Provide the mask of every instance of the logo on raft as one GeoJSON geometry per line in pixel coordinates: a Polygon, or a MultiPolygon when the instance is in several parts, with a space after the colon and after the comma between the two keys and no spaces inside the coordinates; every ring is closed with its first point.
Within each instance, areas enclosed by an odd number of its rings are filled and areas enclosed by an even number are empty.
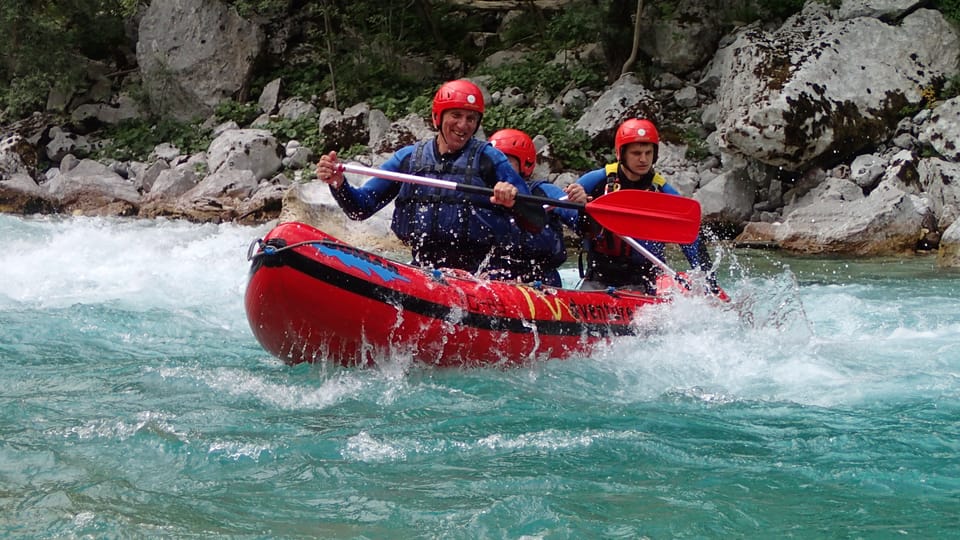
{"type": "Polygon", "coordinates": [[[409,278],[400,275],[398,267],[388,263],[382,259],[376,258],[367,253],[350,246],[330,244],[322,244],[315,247],[321,255],[335,258],[345,266],[360,270],[368,276],[376,275],[382,282],[387,283],[396,280],[409,283],[409,278]]]}

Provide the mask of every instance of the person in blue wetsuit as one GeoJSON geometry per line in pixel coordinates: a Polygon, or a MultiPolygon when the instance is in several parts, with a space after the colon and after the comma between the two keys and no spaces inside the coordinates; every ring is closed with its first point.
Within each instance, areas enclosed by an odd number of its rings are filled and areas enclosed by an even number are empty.
{"type": "MultiPolygon", "coordinates": [[[[654,168],[659,150],[659,135],[653,123],[645,119],[632,118],[625,121],[618,127],[615,137],[615,153],[617,162],[584,174],[576,181],[591,199],[621,189],[637,189],[680,195],[654,168]]],[[[655,294],[657,278],[662,270],[641,253],[633,249],[617,235],[600,227],[595,221],[584,215],[579,225],[586,261],[581,260],[581,289],[594,290],[610,287],[629,287],[655,294]]],[[[693,243],[680,246],[692,269],[704,271],[711,292],[718,292],[716,278],[708,252],[699,236],[693,243]]],[[[658,259],[663,260],[665,249],[664,243],[640,240],[638,242],[658,259]]]]}
{"type": "MultiPolygon", "coordinates": [[[[496,279],[515,280],[528,283],[540,282],[545,285],[560,287],[562,282],[558,269],[566,260],[567,253],[563,235],[563,225],[575,228],[579,214],[578,210],[552,207],[548,212],[544,228],[538,233],[530,233],[519,227],[513,227],[508,241],[497,246],[489,264],[487,276],[496,279]]],[[[530,137],[522,131],[514,129],[502,129],[491,135],[487,141],[506,155],[511,165],[524,179],[533,195],[557,199],[570,198],[564,190],[544,179],[535,180],[531,178],[536,165],[536,149],[530,137]]],[[[581,188],[578,199],[569,199],[575,202],[586,203],[586,195],[581,188]]]]}
{"type": "Polygon", "coordinates": [[[444,83],[437,91],[432,102],[432,122],[438,132],[436,136],[401,148],[379,168],[384,170],[492,188],[492,196],[468,194],[455,190],[372,177],[359,187],[350,186],[339,167],[336,152],[323,155],[317,165],[317,177],[329,185],[335,200],[350,218],[360,220],[368,218],[392,201],[396,201],[391,227],[400,240],[411,248],[413,264],[429,268],[447,267],[476,272],[498,242],[509,236],[513,221],[531,232],[540,231],[546,218],[543,209],[533,203],[515,205],[517,194],[531,194],[526,183],[510,165],[505,154],[474,137],[484,113],[484,102],[480,88],[468,80],[460,79],[444,83]]]}

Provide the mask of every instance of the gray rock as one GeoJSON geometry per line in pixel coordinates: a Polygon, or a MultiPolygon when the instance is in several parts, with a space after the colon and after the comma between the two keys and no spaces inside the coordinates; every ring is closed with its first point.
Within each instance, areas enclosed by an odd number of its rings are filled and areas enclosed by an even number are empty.
{"type": "Polygon", "coordinates": [[[227,130],[209,144],[207,162],[208,170],[214,173],[227,169],[236,170],[246,170],[252,172],[255,179],[268,178],[282,167],[282,150],[273,134],[266,130],[252,129],[227,130]]]}
{"type": "Polygon", "coordinates": [[[895,127],[888,119],[895,118],[904,105],[921,103],[921,89],[938,77],[955,72],[960,39],[940,13],[922,8],[908,15],[896,27],[868,17],[837,21],[827,7],[817,2],[808,2],[801,14],[792,17],[774,32],[765,32],[756,27],[746,27],[737,32],[735,41],[718,53],[703,79],[715,77],[721,82],[716,95],[720,110],[717,124],[722,146],[761,162],[799,172],[821,162],[833,162],[890,136],[895,127]]]}
{"type": "Polygon", "coordinates": [[[863,196],[859,188],[848,180],[830,179],[810,195],[816,198],[816,204],[806,204],[795,209],[787,215],[776,232],[775,238],[779,246],[785,250],[803,253],[842,253],[860,256],[868,256],[911,253],[916,247],[926,208],[917,198],[906,193],[887,183],[883,183],[867,197],[863,196]]]}
{"type": "Polygon", "coordinates": [[[279,99],[281,83],[281,79],[277,78],[266,85],[261,93],[258,103],[259,108],[261,112],[269,115],[275,112],[279,103],[279,99]]]}
{"type": "Polygon", "coordinates": [[[140,21],[136,51],[144,90],[148,93],[152,111],[182,121],[188,121],[210,115],[218,103],[237,94],[245,87],[254,62],[259,55],[264,43],[264,32],[256,25],[240,17],[234,9],[219,1],[201,0],[179,0],[175,2],[151,2],[140,21]]]}

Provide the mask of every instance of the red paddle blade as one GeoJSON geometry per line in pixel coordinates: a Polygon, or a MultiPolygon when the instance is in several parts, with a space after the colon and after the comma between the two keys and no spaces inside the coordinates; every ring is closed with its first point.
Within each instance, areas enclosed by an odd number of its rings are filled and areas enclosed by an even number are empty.
{"type": "Polygon", "coordinates": [[[693,242],[698,237],[701,220],[701,211],[699,202],[693,199],[669,194],[639,190],[621,190],[602,196],[585,205],[585,211],[603,227],[617,234],[630,237],[662,242],[686,244],[693,242]]]}

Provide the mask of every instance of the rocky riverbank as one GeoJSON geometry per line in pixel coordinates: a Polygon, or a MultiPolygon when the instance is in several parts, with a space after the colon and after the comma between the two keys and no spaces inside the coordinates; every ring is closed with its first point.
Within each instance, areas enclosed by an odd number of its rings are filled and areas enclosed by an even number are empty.
{"type": "MultiPolygon", "coordinates": [[[[581,110],[575,125],[597,143],[611,144],[613,129],[627,116],[645,116],[680,132],[697,133],[705,152],[693,152],[681,139],[664,142],[658,168],[683,193],[700,201],[706,226],[740,244],[777,248],[799,253],[886,255],[937,249],[941,266],[960,265],[960,99],[937,99],[949,82],[960,77],[960,36],[938,11],[920,8],[916,2],[845,1],[836,9],[815,1],[779,25],[747,24],[713,40],[710,17],[656,20],[663,33],[645,45],[662,70],[652,81],[628,73],[600,92],[570,87],[559,95],[528,94],[517,87],[488,94],[488,102],[543,109],[562,117],[581,110]]],[[[389,237],[387,213],[362,225],[346,222],[324,188],[310,183],[315,155],[301,142],[281,139],[267,127],[276,119],[314,122],[328,150],[363,144],[368,151],[355,159],[376,166],[400,146],[433,133],[424,119],[414,115],[392,119],[364,102],[339,111],[320,98],[284,96],[280,79],[266,86],[258,101],[261,116],[247,125],[228,123],[209,126],[212,141],[206,151],[186,155],[173,145],[159,145],[145,162],[81,158],[102,142],[82,128],[147,115],[142,106],[120,91],[86,102],[50,97],[50,114],[39,114],[5,128],[0,146],[0,211],[19,214],[48,213],[182,218],[197,221],[263,222],[274,219],[307,219],[336,233],[337,227],[365,242],[389,237]],[[40,171],[41,161],[56,164],[40,171]]],[[[163,106],[171,116],[209,115],[212,105],[245,83],[233,80],[264,45],[263,30],[215,1],[187,0],[175,4],[154,2],[141,18],[137,58],[144,89],[157,93],[175,77],[177,94],[151,98],[151,107],[163,106]],[[176,34],[206,32],[219,48],[213,56],[228,60],[212,69],[210,51],[172,38],[176,34]],[[180,71],[158,73],[154,55],[177,59],[180,71]]],[[[536,174],[562,185],[584,171],[564,170],[551,155],[550,140],[536,138],[540,160],[536,174]]],[[[570,67],[601,53],[596,45],[557,53],[554,62],[570,67]]],[[[493,54],[485,65],[522,61],[523,49],[493,54]]],[[[677,7],[692,16],[702,12],[702,6],[692,2],[677,7]]],[[[472,78],[486,88],[485,77],[472,78]]]]}

